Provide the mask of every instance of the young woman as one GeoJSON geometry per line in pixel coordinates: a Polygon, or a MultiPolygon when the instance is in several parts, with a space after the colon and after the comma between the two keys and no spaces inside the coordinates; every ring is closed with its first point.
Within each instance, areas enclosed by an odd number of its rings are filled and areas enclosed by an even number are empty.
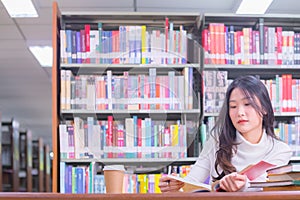
{"type": "MultiPolygon", "coordinates": [[[[192,181],[199,182],[204,182],[210,175],[210,183],[219,180],[219,186],[221,190],[232,192],[237,191],[253,191],[249,186],[249,181],[246,175],[242,175],[237,173],[251,164],[257,163],[263,160],[278,166],[287,164],[291,157],[292,153],[289,146],[275,137],[273,124],[274,122],[274,115],[271,103],[267,89],[261,81],[253,76],[241,76],[233,81],[229,86],[226,93],[226,98],[214,128],[199,157],[189,173],[185,178],[192,181]]],[[[168,192],[177,191],[183,186],[182,182],[176,181],[167,177],[161,177],[159,185],[162,192],[168,192]]],[[[266,181],[266,173],[254,180],[256,181],[266,181]]]]}

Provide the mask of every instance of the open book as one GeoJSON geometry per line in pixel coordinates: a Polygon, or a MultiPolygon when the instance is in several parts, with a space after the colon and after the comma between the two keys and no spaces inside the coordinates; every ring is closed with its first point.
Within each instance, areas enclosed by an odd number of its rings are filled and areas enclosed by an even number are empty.
{"type": "MultiPolygon", "coordinates": [[[[262,175],[262,174],[266,172],[266,170],[271,168],[275,166],[275,165],[272,164],[265,161],[260,161],[260,162],[250,165],[238,173],[241,174],[242,174],[247,176],[250,181],[251,181],[262,175]]],[[[215,187],[218,182],[217,180],[212,186],[204,183],[202,183],[190,181],[180,177],[171,175],[168,175],[167,177],[180,181],[184,183],[184,185],[182,188],[184,192],[206,191],[214,191],[215,189],[215,187]]]]}
{"type": "Polygon", "coordinates": [[[209,191],[213,190],[212,189],[211,185],[210,185],[203,183],[196,182],[190,181],[180,177],[172,175],[168,175],[169,178],[180,181],[184,183],[184,186],[182,188],[184,192],[192,192],[198,190],[209,191]]]}

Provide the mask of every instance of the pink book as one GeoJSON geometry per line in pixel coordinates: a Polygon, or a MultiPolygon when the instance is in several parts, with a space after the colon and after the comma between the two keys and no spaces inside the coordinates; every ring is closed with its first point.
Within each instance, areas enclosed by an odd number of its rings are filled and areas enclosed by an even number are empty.
{"type": "Polygon", "coordinates": [[[256,164],[250,165],[244,169],[240,172],[239,173],[243,175],[246,175],[250,181],[251,181],[257,178],[262,175],[262,174],[266,172],[266,170],[272,168],[276,166],[277,165],[272,164],[262,160],[256,164]]]}
{"type": "MultiPolygon", "coordinates": [[[[109,147],[113,146],[113,116],[108,116],[108,123],[107,136],[106,145],[109,147]]],[[[112,152],[108,152],[108,158],[112,158],[113,157],[113,153],[112,152]]]]}

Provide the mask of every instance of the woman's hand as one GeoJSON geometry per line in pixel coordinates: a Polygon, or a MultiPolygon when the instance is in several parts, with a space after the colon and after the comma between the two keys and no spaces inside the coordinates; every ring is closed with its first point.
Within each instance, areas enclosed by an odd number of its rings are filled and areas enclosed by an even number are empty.
{"type": "Polygon", "coordinates": [[[235,172],[232,173],[227,175],[222,178],[219,183],[220,184],[220,188],[228,192],[234,192],[238,191],[245,186],[245,185],[247,181],[247,177],[246,175],[242,175],[235,172]]]}
{"type": "Polygon", "coordinates": [[[161,192],[178,192],[181,187],[183,187],[184,183],[183,182],[172,179],[166,176],[162,177],[161,176],[158,187],[160,188],[161,192]]]}

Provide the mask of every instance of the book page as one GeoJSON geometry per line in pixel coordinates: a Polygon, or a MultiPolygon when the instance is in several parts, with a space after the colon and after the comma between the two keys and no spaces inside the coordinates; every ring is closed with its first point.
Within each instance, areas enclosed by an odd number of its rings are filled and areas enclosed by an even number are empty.
{"type": "Polygon", "coordinates": [[[190,181],[180,177],[171,175],[167,175],[167,177],[172,178],[172,179],[180,181],[185,183],[183,187],[182,188],[184,192],[191,192],[197,190],[204,190],[211,191],[212,189],[211,185],[205,184],[206,183],[201,183],[190,181]]]}

